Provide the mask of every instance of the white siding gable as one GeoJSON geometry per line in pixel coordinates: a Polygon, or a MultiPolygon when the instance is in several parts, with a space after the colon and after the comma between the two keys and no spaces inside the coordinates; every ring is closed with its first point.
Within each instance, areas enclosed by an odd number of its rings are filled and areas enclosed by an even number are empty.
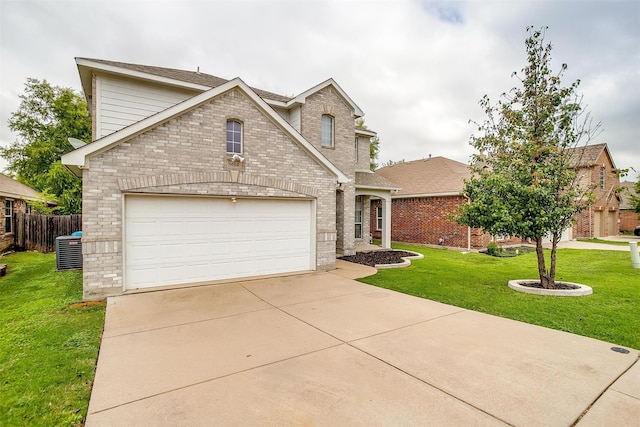
{"type": "Polygon", "coordinates": [[[170,107],[190,98],[198,93],[140,81],[128,80],[109,76],[99,75],[96,79],[96,87],[95,91],[96,101],[96,131],[95,140],[103,137],[170,107]]]}

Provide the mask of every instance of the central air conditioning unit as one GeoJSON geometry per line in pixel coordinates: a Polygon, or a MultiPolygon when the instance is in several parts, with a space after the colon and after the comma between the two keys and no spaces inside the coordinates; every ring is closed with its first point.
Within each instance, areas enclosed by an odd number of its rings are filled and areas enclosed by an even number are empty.
{"type": "Polygon", "coordinates": [[[82,251],[81,236],[61,236],[56,238],[56,269],[59,270],[82,269],[83,260],[82,259],[82,251]]]}

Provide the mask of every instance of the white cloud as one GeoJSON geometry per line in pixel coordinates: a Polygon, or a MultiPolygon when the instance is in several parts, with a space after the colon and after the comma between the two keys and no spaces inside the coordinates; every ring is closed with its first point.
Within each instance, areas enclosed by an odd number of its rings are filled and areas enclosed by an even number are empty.
{"type": "Polygon", "coordinates": [[[467,162],[471,151],[467,141],[474,130],[468,119],[483,120],[478,102],[485,93],[494,99],[517,84],[509,75],[525,65],[524,40],[527,26],[548,26],[547,39],[553,43],[554,69],[568,62],[565,84],[581,78],[580,89],[595,119],[602,121],[604,131],[597,142],[608,142],[617,166],[640,168],[638,144],[640,105],[637,89],[640,85],[640,28],[636,22],[640,12],[640,4],[634,0],[624,1],[397,1],[386,0],[352,1],[247,0],[241,1],[17,1],[0,1],[0,73],[0,144],[7,145],[15,139],[6,126],[9,114],[17,108],[26,77],[44,78],[54,84],[81,89],[73,57],[81,56],[194,70],[199,66],[201,71],[227,78],[240,77],[251,86],[287,95],[297,94],[332,76],[365,112],[367,125],[378,132],[382,143],[380,161],[421,158],[433,154],[467,162]]]}

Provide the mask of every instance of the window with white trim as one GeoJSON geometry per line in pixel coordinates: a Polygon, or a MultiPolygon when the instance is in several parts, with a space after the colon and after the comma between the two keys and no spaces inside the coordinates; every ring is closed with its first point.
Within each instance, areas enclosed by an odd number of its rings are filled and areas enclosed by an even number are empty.
{"type": "Polygon", "coordinates": [[[363,200],[363,196],[357,196],[355,200],[355,238],[359,239],[362,238],[362,225],[363,209],[364,205],[363,200]]]}
{"type": "Polygon", "coordinates": [[[377,206],[376,209],[376,228],[378,231],[382,230],[383,226],[382,206],[377,206]]]}
{"type": "Polygon", "coordinates": [[[226,141],[227,147],[226,149],[227,153],[238,154],[242,154],[242,123],[236,120],[228,120],[226,130],[226,141]]]}
{"type": "Polygon", "coordinates": [[[603,190],[605,189],[605,167],[601,167],[600,170],[599,182],[600,184],[600,189],[603,190]]]}
{"type": "Polygon", "coordinates": [[[321,146],[329,148],[334,146],[334,118],[329,115],[322,115],[321,124],[321,146]]]}
{"type": "Polygon", "coordinates": [[[13,231],[12,226],[13,200],[8,200],[8,198],[5,202],[5,233],[10,233],[13,231]]]}

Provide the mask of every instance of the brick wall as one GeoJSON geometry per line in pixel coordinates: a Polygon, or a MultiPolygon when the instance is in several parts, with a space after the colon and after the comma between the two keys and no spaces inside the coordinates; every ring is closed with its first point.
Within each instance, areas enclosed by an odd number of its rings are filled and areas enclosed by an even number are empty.
{"type": "MultiPolygon", "coordinates": [[[[485,248],[492,239],[490,235],[478,229],[468,230],[468,227],[456,223],[452,218],[461,204],[465,203],[465,198],[460,196],[447,196],[443,197],[397,198],[392,199],[392,217],[391,239],[395,242],[401,242],[467,248],[470,234],[471,248],[478,249],[485,248]]],[[[380,206],[381,200],[373,200],[369,217],[373,238],[381,239],[381,232],[376,230],[376,207],[380,206]]],[[[497,243],[501,245],[511,245],[523,243],[521,239],[516,237],[511,237],[504,240],[498,240],[497,243]]]]}
{"type": "Polygon", "coordinates": [[[276,197],[310,197],[316,199],[316,261],[318,270],[335,269],[336,233],[335,196],[335,177],[315,161],[268,118],[239,90],[233,90],[217,97],[209,102],[90,159],[83,175],[83,222],[84,298],[97,299],[122,292],[123,287],[122,218],[124,193],[147,193],[276,197]],[[226,169],[226,121],[229,117],[243,121],[244,153],[245,163],[236,183],[226,169]]]}
{"type": "Polygon", "coordinates": [[[576,223],[573,229],[573,238],[589,238],[616,235],[619,233],[621,224],[618,221],[620,218],[619,208],[620,204],[615,192],[620,186],[620,182],[612,163],[604,150],[593,165],[578,170],[578,175],[582,175],[581,185],[591,185],[593,194],[595,196],[593,205],[589,208],[576,215],[576,223]],[[604,188],[601,188],[600,181],[600,171],[604,164],[604,188]]]}
{"type": "Polygon", "coordinates": [[[629,209],[625,209],[620,211],[620,232],[633,232],[637,226],[640,226],[640,215],[634,211],[629,209]]]}
{"type": "Polygon", "coordinates": [[[342,238],[338,239],[337,252],[346,255],[351,255],[355,253],[355,152],[354,148],[355,124],[352,110],[343,100],[332,86],[328,86],[307,97],[305,104],[301,108],[300,116],[301,124],[301,134],[311,143],[330,161],[351,179],[351,183],[342,184],[343,211],[337,213],[338,231],[342,238]],[[323,114],[328,114],[334,118],[334,147],[321,147],[321,119],[323,114]]]}

